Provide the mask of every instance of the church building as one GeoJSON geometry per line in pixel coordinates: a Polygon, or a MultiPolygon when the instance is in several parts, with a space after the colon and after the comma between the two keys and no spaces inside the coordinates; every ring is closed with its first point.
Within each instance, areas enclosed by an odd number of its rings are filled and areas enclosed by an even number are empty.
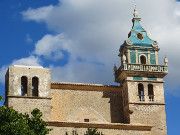
{"type": "Polygon", "coordinates": [[[165,56],[163,64],[159,64],[159,59],[158,54],[160,49],[157,42],[151,39],[141,24],[141,20],[136,9],[135,8],[132,21],[133,25],[128,35],[128,37],[120,47],[119,52],[119,57],[120,67],[114,66],[114,74],[115,80],[119,85],[115,86],[98,84],[74,83],[51,82],[51,70],[43,67],[29,66],[13,65],[8,68],[5,78],[5,82],[6,96],[5,105],[23,113],[30,113],[35,107],[41,110],[43,114],[43,119],[48,122],[49,127],[53,129],[50,133],[50,135],[71,135],[76,133],[79,135],[83,135],[88,128],[96,128],[105,135],[167,135],[166,119],[164,93],[164,78],[168,72],[168,60],[165,56]]]}

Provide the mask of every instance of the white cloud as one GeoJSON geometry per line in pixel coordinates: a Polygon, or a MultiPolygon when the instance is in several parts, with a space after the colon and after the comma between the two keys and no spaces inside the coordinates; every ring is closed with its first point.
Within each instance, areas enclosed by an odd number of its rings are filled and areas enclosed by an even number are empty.
{"type": "Polygon", "coordinates": [[[50,13],[53,8],[53,6],[51,5],[49,6],[43,7],[38,9],[35,11],[34,9],[30,8],[25,12],[22,12],[23,15],[25,20],[35,20],[39,22],[42,20],[43,20],[48,17],[50,13]],[[37,13],[38,11],[38,15],[37,13]]]}
{"type": "Polygon", "coordinates": [[[28,44],[30,44],[34,41],[33,40],[29,34],[27,34],[26,37],[26,39],[25,39],[28,44]]]}
{"type": "Polygon", "coordinates": [[[7,70],[7,66],[4,66],[0,68],[0,83],[4,84],[5,80],[5,75],[7,70]]]}
{"type": "Polygon", "coordinates": [[[180,17],[180,3],[179,1],[176,5],[175,10],[175,15],[179,17],[180,17]]]}
{"type": "MultiPolygon", "coordinates": [[[[63,67],[50,66],[53,70],[53,76],[54,80],[69,81],[105,82],[106,83],[113,82],[112,70],[113,64],[119,62],[118,53],[119,47],[127,37],[132,25],[130,21],[132,17],[133,5],[131,1],[123,0],[113,0],[109,1],[99,0],[60,0],[61,3],[55,6],[52,5],[35,9],[29,9],[23,12],[23,17],[27,20],[46,23],[49,29],[61,34],[53,35],[46,35],[36,43],[34,54],[54,60],[60,60],[63,56],[61,50],[65,49],[72,54],[69,63],[63,67]],[[77,60],[79,57],[80,61],[77,60]]],[[[161,59],[165,54],[168,55],[170,63],[170,74],[167,76],[169,87],[174,86],[178,86],[179,82],[178,79],[173,79],[179,77],[180,73],[178,69],[180,65],[178,61],[180,46],[180,40],[179,36],[180,34],[179,11],[177,7],[178,6],[176,2],[171,0],[155,0],[147,1],[137,0],[138,9],[143,20],[143,25],[153,39],[157,40],[161,49],[160,53],[161,59]]]]}
{"type": "Polygon", "coordinates": [[[49,34],[46,35],[36,43],[35,48],[34,54],[35,54],[39,56],[44,56],[44,57],[55,61],[60,60],[64,57],[63,51],[69,50],[68,49],[70,43],[71,45],[70,41],[66,40],[65,36],[63,35],[65,34],[59,34],[54,36],[49,34]]]}
{"type": "MultiPolygon", "coordinates": [[[[73,82],[96,83],[105,83],[103,84],[109,83],[109,78],[113,78],[113,74],[111,74],[111,70],[108,69],[106,66],[102,65],[95,64],[83,62],[71,61],[70,62],[69,64],[62,67],[58,66],[50,66],[50,67],[52,71],[52,76],[54,81],[60,81],[64,82],[65,81],[69,82],[73,82]],[[97,75],[99,76],[101,77],[97,77],[97,75]]],[[[111,69],[111,66],[110,68],[111,69]]]]}
{"type": "Polygon", "coordinates": [[[32,66],[40,66],[40,61],[38,57],[33,56],[29,56],[29,57],[19,59],[13,60],[12,64],[10,65],[19,65],[32,66]]]}

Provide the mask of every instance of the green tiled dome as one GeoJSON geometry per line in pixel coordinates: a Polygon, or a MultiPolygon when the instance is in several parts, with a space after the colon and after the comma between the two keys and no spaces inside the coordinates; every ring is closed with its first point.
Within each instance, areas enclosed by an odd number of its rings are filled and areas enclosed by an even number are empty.
{"type": "Polygon", "coordinates": [[[132,21],[133,23],[133,25],[128,37],[128,41],[133,45],[140,46],[150,47],[154,44],[156,43],[156,42],[148,37],[147,33],[143,27],[142,27],[140,23],[141,19],[141,18],[138,17],[137,12],[135,9],[134,17],[132,21]]]}

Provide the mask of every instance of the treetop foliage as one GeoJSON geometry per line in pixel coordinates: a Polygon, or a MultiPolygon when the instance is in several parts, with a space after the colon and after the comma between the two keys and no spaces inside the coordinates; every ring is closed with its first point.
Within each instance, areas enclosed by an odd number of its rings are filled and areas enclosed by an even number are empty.
{"type": "Polygon", "coordinates": [[[85,134],[83,135],[104,135],[102,133],[98,132],[99,131],[95,128],[88,128],[85,134]]]}
{"type": "Polygon", "coordinates": [[[3,106],[1,107],[0,108],[0,135],[47,135],[49,132],[51,130],[47,128],[47,126],[46,122],[42,120],[42,113],[39,109],[35,109],[31,112],[31,116],[30,116],[27,114],[23,114],[16,111],[12,108],[8,108],[8,107],[3,106]]]}
{"type": "MultiPolygon", "coordinates": [[[[105,135],[99,132],[98,131],[96,128],[88,128],[85,134],[83,135],[105,135]]],[[[78,135],[77,131],[73,130],[72,133],[72,135],[78,135]]],[[[67,131],[65,135],[68,135],[67,131]]]]}

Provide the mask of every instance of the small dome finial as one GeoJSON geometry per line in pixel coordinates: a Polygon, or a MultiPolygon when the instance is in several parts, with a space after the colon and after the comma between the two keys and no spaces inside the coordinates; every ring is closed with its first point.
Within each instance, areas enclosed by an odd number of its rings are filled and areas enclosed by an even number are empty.
{"type": "Polygon", "coordinates": [[[136,1],[134,0],[134,13],[133,14],[134,18],[139,18],[139,14],[137,10],[137,8],[136,1]]]}

